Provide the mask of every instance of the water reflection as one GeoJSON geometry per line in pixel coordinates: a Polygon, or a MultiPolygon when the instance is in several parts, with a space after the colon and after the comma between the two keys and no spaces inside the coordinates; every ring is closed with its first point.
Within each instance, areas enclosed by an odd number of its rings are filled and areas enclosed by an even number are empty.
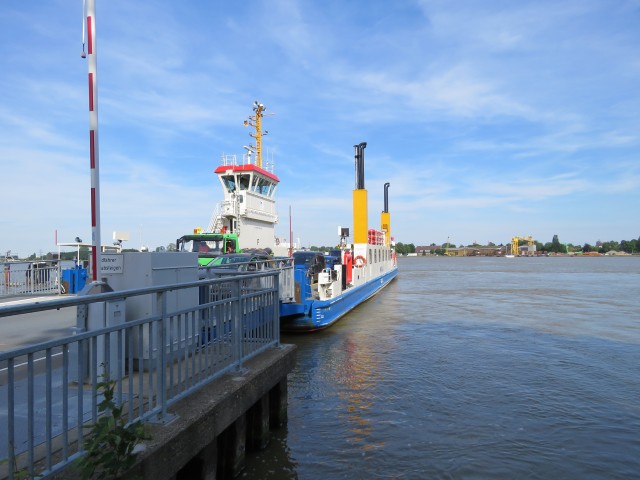
{"type": "Polygon", "coordinates": [[[640,467],[640,384],[638,378],[640,331],[640,297],[629,293],[640,290],[640,258],[627,259],[586,259],[400,259],[401,275],[389,287],[330,329],[319,334],[284,337],[282,342],[298,344],[298,364],[289,377],[289,424],[274,434],[270,447],[251,458],[244,478],[269,479],[390,478],[511,479],[638,478],[640,467]]]}
{"type": "Polygon", "coordinates": [[[347,441],[358,445],[365,450],[371,450],[377,446],[366,442],[371,433],[372,428],[369,412],[372,406],[372,395],[376,382],[377,371],[375,358],[368,349],[366,343],[359,342],[350,336],[345,343],[344,358],[336,370],[336,381],[342,387],[338,391],[338,397],[347,404],[341,417],[346,419],[350,426],[350,430],[353,435],[347,441]]]}
{"type": "Polygon", "coordinates": [[[241,474],[239,478],[272,480],[298,480],[297,467],[297,463],[293,461],[290,449],[288,445],[289,430],[286,424],[281,427],[271,431],[270,441],[266,450],[259,452],[247,452],[246,467],[241,474]]]}

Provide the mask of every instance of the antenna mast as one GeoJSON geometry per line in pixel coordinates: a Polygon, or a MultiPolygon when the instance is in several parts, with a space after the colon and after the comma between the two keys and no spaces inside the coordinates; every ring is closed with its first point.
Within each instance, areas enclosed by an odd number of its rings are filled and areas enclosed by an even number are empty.
{"type": "Polygon", "coordinates": [[[251,126],[255,128],[255,133],[250,133],[249,135],[256,140],[256,145],[250,145],[248,150],[256,154],[256,161],[255,163],[257,167],[262,168],[262,136],[269,133],[265,131],[263,135],[261,126],[263,113],[267,108],[256,100],[254,103],[253,111],[255,112],[255,115],[249,117],[244,123],[245,126],[251,126]]]}

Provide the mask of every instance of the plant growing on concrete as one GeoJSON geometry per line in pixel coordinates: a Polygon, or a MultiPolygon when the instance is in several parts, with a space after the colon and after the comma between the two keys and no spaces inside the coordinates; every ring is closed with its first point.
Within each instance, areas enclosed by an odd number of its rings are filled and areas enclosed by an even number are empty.
{"type": "Polygon", "coordinates": [[[114,403],[114,394],[116,382],[104,375],[103,380],[97,384],[98,392],[104,399],[98,404],[99,418],[95,424],[88,427],[90,431],[84,443],[85,455],[79,459],[77,465],[83,479],[108,479],[117,478],[133,466],[137,454],[133,449],[143,441],[151,438],[147,433],[141,420],[131,423],[127,423],[123,414],[123,406],[114,403]]]}
{"type": "MultiPolygon", "coordinates": [[[[16,464],[17,466],[16,458],[17,460],[15,453],[12,453],[11,456],[13,460],[14,469],[13,474],[13,480],[33,480],[41,478],[40,476],[35,476],[31,475],[27,468],[17,469],[16,464]]],[[[7,458],[0,461],[0,466],[4,465],[9,463],[10,459],[7,458]]],[[[11,452],[15,452],[13,443],[10,442],[9,445],[11,448],[11,452]]]]}

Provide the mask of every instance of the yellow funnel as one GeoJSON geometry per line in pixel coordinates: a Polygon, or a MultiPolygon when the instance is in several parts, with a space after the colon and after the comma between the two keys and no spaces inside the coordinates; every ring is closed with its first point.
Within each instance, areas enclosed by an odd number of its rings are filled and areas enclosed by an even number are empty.
{"type": "Polygon", "coordinates": [[[381,230],[383,230],[385,234],[385,244],[386,246],[390,246],[390,213],[388,212],[382,212],[381,215],[381,230]]]}
{"type": "Polygon", "coordinates": [[[353,239],[354,243],[368,243],[368,221],[367,189],[357,189],[353,191],[353,229],[354,227],[353,239]]]}

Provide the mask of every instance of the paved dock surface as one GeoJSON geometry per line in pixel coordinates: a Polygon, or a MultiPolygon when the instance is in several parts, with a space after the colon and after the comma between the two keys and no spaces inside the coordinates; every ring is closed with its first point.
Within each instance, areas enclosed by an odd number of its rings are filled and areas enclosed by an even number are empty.
{"type": "Polygon", "coordinates": [[[9,297],[0,299],[0,353],[26,346],[44,342],[53,339],[72,335],[76,326],[76,307],[67,308],[20,315],[15,315],[3,317],[1,313],[2,307],[32,303],[42,303],[67,297],[68,296],[51,295],[47,296],[37,296],[9,297]]]}

